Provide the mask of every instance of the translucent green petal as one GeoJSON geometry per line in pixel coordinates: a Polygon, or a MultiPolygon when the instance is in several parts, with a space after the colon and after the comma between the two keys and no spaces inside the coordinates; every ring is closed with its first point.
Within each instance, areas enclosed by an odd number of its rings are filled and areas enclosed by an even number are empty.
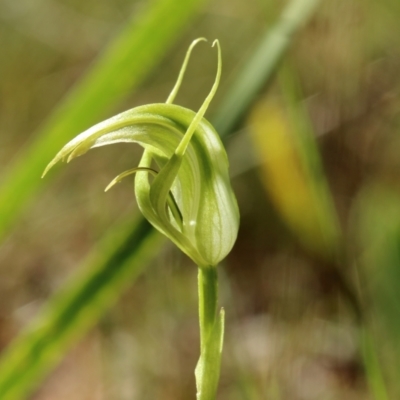
{"type": "MultiPolygon", "coordinates": [[[[221,73],[221,53],[218,41],[214,41],[218,51],[218,64],[216,78],[210,92],[197,113],[174,104],[153,104],[134,108],[102,122],[83,132],[65,146],[50,163],[44,173],[60,160],[70,160],[85,153],[92,148],[122,142],[140,144],[145,150],[138,169],[130,170],[136,172],[135,185],[136,196],[140,208],[145,217],[160,231],[167,236],[183,251],[200,266],[216,266],[230,251],[236,239],[239,222],[239,212],[229,179],[227,155],[218,135],[212,126],[204,119],[204,115],[217,89],[221,73]],[[158,174],[149,181],[149,172],[153,161],[158,165],[158,174]]],[[[172,102],[180,86],[192,48],[203,39],[199,39],[189,48],[176,84],[167,101],[172,102]]]]}

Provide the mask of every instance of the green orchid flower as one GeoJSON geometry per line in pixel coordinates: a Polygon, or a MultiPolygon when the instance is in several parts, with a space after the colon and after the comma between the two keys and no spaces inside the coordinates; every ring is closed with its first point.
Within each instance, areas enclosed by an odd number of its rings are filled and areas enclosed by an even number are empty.
{"type": "Polygon", "coordinates": [[[239,222],[239,215],[235,196],[230,185],[227,156],[218,134],[207,120],[203,117],[217,89],[221,73],[221,53],[219,43],[215,41],[218,51],[218,65],[216,78],[212,89],[197,113],[172,103],[180,86],[193,47],[200,41],[206,39],[200,38],[193,42],[187,53],[176,84],[166,102],[162,104],[153,104],[137,107],[122,113],[93,126],[76,137],[63,147],[47,167],[43,175],[60,160],[70,160],[85,153],[92,148],[122,142],[137,143],[145,149],[138,167],[124,172],[113,180],[106,190],[126,176],[135,173],[135,193],[140,210],[153,226],[169,238],[199,266],[215,266],[229,253],[236,239],[239,222]]]}
{"type": "Polygon", "coordinates": [[[140,144],[145,150],[138,166],[119,175],[108,185],[107,190],[126,176],[135,174],[135,193],[140,210],[152,225],[171,240],[199,266],[199,310],[201,355],[195,371],[198,400],[215,400],[218,382],[224,331],[224,311],[217,312],[217,265],[230,251],[237,237],[239,222],[238,206],[229,180],[227,155],[217,132],[204,117],[206,111],[217,89],[221,73],[221,52],[218,40],[214,42],[218,50],[218,64],[216,78],[211,90],[197,113],[172,103],[180,87],[192,49],[199,42],[206,39],[200,38],[193,42],[188,50],[176,83],[166,103],[140,106],[119,114],[88,129],[66,144],[45,169],[43,176],[60,160],[70,160],[85,153],[92,148],[123,142],[140,144]]]}

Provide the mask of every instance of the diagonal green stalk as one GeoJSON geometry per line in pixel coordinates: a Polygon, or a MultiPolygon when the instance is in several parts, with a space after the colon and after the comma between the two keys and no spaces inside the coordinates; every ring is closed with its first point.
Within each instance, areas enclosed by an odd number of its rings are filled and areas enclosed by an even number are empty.
{"type": "Polygon", "coordinates": [[[154,255],[154,248],[161,245],[164,241],[164,237],[158,234],[145,219],[126,220],[123,224],[118,224],[117,229],[108,234],[96,251],[89,259],[75,278],[56,294],[44,308],[38,317],[5,351],[0,362],[0,399],[5,400],[25,399],[27,395],[44,377],[55,364],[59,362],[63,355],[102,316],[105,310],[115,303],[119,296],[142,271],[154,255]]]}
{"type": "Polygon", "coordinates": [[[386,383],[383,376],[383,372],[381,367],[381,363],[376,353],[377,347],[375,343],[371,334],[367,328],[363,328],[361,332],[362,353],[367,379],[372,395],[375,400],[388,400],[390,399],[386,385],[386,383]]]}
{"type": "Polygon", "coordinates": [[[107,112],[113,105],[117,104],[133,91],[160,61],[206,0],[188,0],[181,2],[174,0],[153,0],[140,14],[136,13],[117,36],[98,57],[90,68],[85,77],[73,87],[35,134],[33,139],[26,148],[22,150],[13,163],[9,165],[0,185],[0,241],[12,225],[30,198],[44,186],[44,182],[37,178],[41,175],[48,162],[59,149],[78,132],[90,126],[107,112]]]}
{"type": "Polygon", "coordinates": [[[321,0],[291,0],[287,5],[277,23],[271,28],[266,29],[259,42],[241,70],[239,71],[237,76],[222,102],[218,112],[213,121],[214,126],[218,132],[230,132],[236,127],[243,117],[245,113],[258,93],[265,85],[269,83],[281,60],[286,51],[293,40],[295,34],[309,19],[313,14],[317,6],[321,0]]]}

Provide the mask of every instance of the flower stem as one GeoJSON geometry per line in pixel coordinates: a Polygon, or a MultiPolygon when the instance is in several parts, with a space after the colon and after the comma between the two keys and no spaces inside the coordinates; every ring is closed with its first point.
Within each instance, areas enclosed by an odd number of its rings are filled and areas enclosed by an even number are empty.
{"type": "Polygon", "coordinates": [[[217,302],[218,292],[217,267],[208,267],[199,267],[198,276],[199,304],[200,342],[201,355],[195,371],[197,390],[197,400],[215,400],[219,378],[222,347],[224,326],[224,313],[222,309],[218,319],[217,314],[217,302]]]}
{"type": "Polygon", "coordinates": [[[200,338],[201,350],[203,350],[209,335],[214,325],[216,319],[218,290],[217,271],[217,267],[199,267],[198,274],[199,315],[200,331],[200,338]]]}

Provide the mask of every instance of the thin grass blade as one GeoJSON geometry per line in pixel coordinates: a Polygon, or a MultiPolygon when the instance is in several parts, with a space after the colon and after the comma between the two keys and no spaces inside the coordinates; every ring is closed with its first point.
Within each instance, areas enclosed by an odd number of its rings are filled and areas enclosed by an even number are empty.
{"type": "Polygon", "coordinates": [[[111,107],[128,95],[160,61],[205,0],[188,0],[184,2],[178,2],[174,0],[158,0],[151,3],[144,12],[134,15],[123,30],[98,58],[83,79],[76,85],[37,131],[32,142],[20,153],[13,164],[8,167],[0,187],[0,238],[6,233],[22,210],[24,205],[45,183],[38,178],[55,153],[78,132],[83,130],[93,124],[111,107]]]}
{"type": "Polygon", "coordinates": [[[244,65],[221,104],[219,111],[213,120],[214,126],[218,132],[229,132],[233,130],[242,119],[246,111],[259,92],[261,88],[267,84],[273,76],[282,58],[293,39],[295,34],[309,19],[313,14],[320,0],[291,0],[282,13],[281,17],[273,27],[267,29],[256,46],[248,61],[244,65]]]}
{"type": "Polygon", "coordinates": [[[270,97],[262,100],[255,106],[249,119],[254,147],[262,161],[261,170],[264,185],[281,217],[303,245],[314,253],[320,254],[326,259],[335,259],[339,255],[341,246],[340,239],[341,234],[331,194],[326,181],[313,131],[306,111],[301,102],[301,92],[294,78],[294,74],[288,68],[284,68],[281,74],[281,89],[283,100],[270,97]]]}
{"type": "Polygon", "coordinates": [[[158,234],[147,221],[140,218],[117,225],[117,228],[111,231],[88,259],[83,263],[82,268],[70,283],[65,285],[63,289],[52,298],[37,318],[5,351],[0,362],[0,399],[5,400],[14,400],[26,398],[27,394],[33,389],[38,386],[44,377],[83,334],[96,323],[106,310],[114,304],[121,294],[136,278],[145,268],[148,263],[154,256],[154,249],[160,246],[164,241],[164,237],[158,234]]]}

